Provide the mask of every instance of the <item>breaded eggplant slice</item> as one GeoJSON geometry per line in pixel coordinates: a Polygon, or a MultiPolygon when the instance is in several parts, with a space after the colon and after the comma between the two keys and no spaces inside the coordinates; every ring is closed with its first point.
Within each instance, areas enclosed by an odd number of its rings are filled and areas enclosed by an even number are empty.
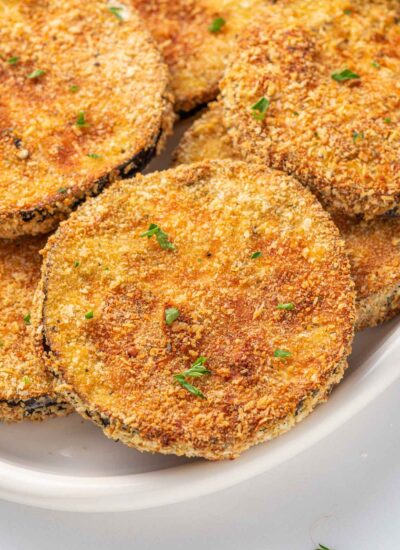
{"type": "Polygon", "coordinates": [[[218,91],[218,85],[223,73],[228,56],[234,45],[237,33],[247,26],[257,15],[267,17],[274,0],[248,0],[241,2],[234,0],[179,0],[175,1],[165,0],[132,0],[133,4],[141,14],[159,45],[172,75],[172,86],[176,101],[176,111],[187,112],[215,98],[218,91]]]}
{"type": "Polygon", "coordinates": [[[330,211],[367,219],[388,213],[398,213],[400,198],[400,141],[399,136],[400,102],[400,3],[396,0],[356,0],[344,2],[340,0],[284,0],[275,7],[282,9],[280,17],[248,29],[242,38],[221,86],[225,121],[235,147],[251,162],[261,162],[296,176],[302,183],[308,185],[330,211]],[[325,15],[319,22],[316,16],[320,12],[325,15]]]}
{"type": "Polygon", "coordinates": [[[392,318],[400,312],[400,218],[381,218],[368,221],[361,221],[357,223],[342,219],[334,219],[345,241],[350,260],[352,274],[355,284],[357,299],[357,319],[356,328],[359,330],[377,325],[392,318]]]}
{"type": "Polygon", "coordinates": [[[312,194],[291,177],[260,166],[249,166],[241,162],[224,161],[194,164],[117,183],[97,199],[90,201],[64,222],[46,248],[42,274],[42,291],[38,293],[37,310],[43,313],[37,327],[37,345],[55,373],[60,388],[79,413],[100,425],[108,436],[141,450],[217,459],[234,458],[247,448],[284,432],[308,414],[343,376],[353,335],[355,315],[354,293],[349,264],[337,229],[312,194]]]}
{"type": "Polygon", "coordinates": [[[35,355],[29,330],[33,297],[36,286],[40,278],[41,257],[39,252],[45,243],[44,237],[25,237],[15,240],[0,240],[0,307],[1,311],[0,330],[0,421],[13,422],[25,419],[40,420],[50,416],[61,416],[73,409],[56,395],[51,379],[45,373],[43,366],[35,355]]]}
{"type": "MultiPolygon", "coordinates": [[[[351,266],[352,275],[355,282],[357,319],[356,326],[357,330],[377,325],[395,316],[400,310],[400,218],[382,218],[369,221],[359,221],[343,218],[335,218],[335,223],[339,228],[344,239],[351,266]]],[[[221,103],[214,102],[193,124],[184,134],[174,154],[174,165],[217,159],[240,159],[238,152],[234,149],[224,126],[221,103]]]]}
{"type": "Polygon", "coordinates": [[[172,98],[168,90],[168,71],[148,31],[143,28],[143,22],[135,11],[120,4],[116,7],[101,0],[89,0],[83,4],[77,0],[32,1],[0,2],[1,29],[0,33],[0,237],[14,238],[19,235],[46,233],[88,196],[97,194],[113,180],[132,174],[144,166],[161,146],[173,120],[172,98]]]}

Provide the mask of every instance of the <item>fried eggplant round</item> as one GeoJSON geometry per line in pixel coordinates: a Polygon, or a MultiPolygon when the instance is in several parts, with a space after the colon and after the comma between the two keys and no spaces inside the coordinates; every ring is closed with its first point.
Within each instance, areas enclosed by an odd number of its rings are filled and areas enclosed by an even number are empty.
{"type": "Polygon", "coordinates": [[[400,200],[400,146],[399,133],[400,109],[400,3],[394,0],[355,0],[351,2],[320,0],[283,1],[277,5],[280,16],[248,29],[239,40],[238,48],[221,86],[223,99],[225,123],[235,146],[249,161],[265,163],[295,176],[304,184],[308,185],[330,211],[353,217],[373,218],[384,214],[398,212],[400,200]]]}
{"type": "Polygon", "coordinates": [[[337,229],[312,194],[290,176],[259,166],[231,161],[215,161],[189,165],[120,182],[75,212],[47,243],[43,267],[41,291],[37,293],[37,346],[58,380],[59,388],[79,412],[100,425],[108,436],[141,450],[216,459],[233,458],[249,447],[284,432],[308,414],[343,376],[353,335],[355,315],[354,292],[348,260],[337,229]]]}
{"type": "MultiPolygon", "coordinates": [[[[400,310],[400,218],[381,218],[369,221],[358,221],[343,217],[334,219],[346,244],[346,250],[350,260],[352,275],[355,283],[357,318],[356,326],[357,330],[377,325],[395,316],[400,310]]],[[[217,159],[240,159],[238,152],[234,149],[223,122],[221,105],[215,101],[193,124],[184,134],[174,154],[174,165],[217,159]]]]}
{"type": "Polygon", "coordinates": [[[29,329],[34,291],[40,278],[41,257],[39,252],[46,242],[42,237],[25,237],[14,240],[0,240],[0,305],[2,313],[0,324],[0,421],[13,422],[25,419],[41,420],[47,417],[64,415],[71,410],[70,406],[56,395],[51,379],[46,374],[34,351],[29,329]]]}
{"type": "Polygon", "coordinates": [[[45,233],[52,229],[89,195],[96,195],[113,180],[132,174],[144,166],[161,146],[173,120],[172,96],[169,92],[168,71],[151,37],[137,13],[130,7],[119,3],[117,8],[101,0],[90,0],[83,4],[77,0],[34,1],[19,0],[14,2],[0,2],[1,29],[0,36],[0,237],[14,238],[19,235],[45,233]]]}
{"type": "Polygon", "coordinates": [[[241,2],[234,0],[178,0],[174,2],[167,0],[133,0],[133,4],[143,17],[161,49],[172,76],[172,85],[176,100],[176,110],[187,112],[215,98],[218,91],[218,86],[229,54],[233,48],[237,33],[262,13],[267,17],[273,0],[248,0],[241,2]]]}
{"type": "Polygon", "coordinates": [[[357,296],[357,330],[377,325],[392,318],[400,312],[400,218],[381,218],[375,220],[355,222],[343,219],[334,219],[345,241],[351,265],[352,274],[355,284],[357,296]]]}

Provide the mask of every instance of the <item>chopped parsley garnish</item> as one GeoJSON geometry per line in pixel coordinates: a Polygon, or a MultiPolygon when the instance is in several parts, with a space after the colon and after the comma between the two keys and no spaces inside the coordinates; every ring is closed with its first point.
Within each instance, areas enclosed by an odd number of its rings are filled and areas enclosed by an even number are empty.
{"type": "Polygon", "coordinates": [[[365,137],[364,132],[360,132],[354,131],[353,134],[353,142],[355,143],[358,141],[356,140],[362,139],[362,141],[365,137]]]}
{"type": "Polygon", "coordinates": [[[167,249],[171,250],[175,249],[174,245],[168,240],[168,235],[164,232],[161,229],[158,225],[151,223],[147,231],[141,234],[141,237],[148,237],[148,240],[154,236],[156,237],[157,241],[162,249],[167,250],[167,249]]]}
{"type": "Polygon", "coordinates": [[[46,70],[36,69],[28,75],[28,78],[31,79],[36,79],[45,74],[46,70]]]}
{"type": "Polygon", "coordinates": [[[31,323],[31,314],[29,311],[24,317],[23,315],[23,319],[26,326],[30,325],[31,323]]]}
{"type": "Polygon", "coordinates": [[[79,267],[80,263],[79,261],[74,261],[74,264],[73,264],[75,268],[79,267]]]}
{"type": "Polygon", "coordinates": [[[295,116],[299,116],[299,112],[295,111],[293,111],[293,115],[295,116]]]}
{"type": "Polygon", "coordinates": [[[314,549],[317,550],[330,550],[329,548],[321,544],[319,544],[318,548],[314,549]]]}
{"type": "Polygon", "coordinates": [[[4,347],[4,341],[2,340],[0,340],[0,348],[4,347]]]}
{"type": "Polygon", "coordinates": [[[287,358],[291,356],[292,355],[289,351],[281,349],[276,349],[274,352],[274,357],[279,358],[287,358]]]}
{"type": "Polygon", "coordinates": [[[290,311],[295,309],[295,307],[293,303],[280,303],[277,305],[277,309],[279,310],[283,310],[290,311]]]}
{"type": "Polygon", "coordinates": [[[19,62],[20,58],[15,56],[12,57],[7,60],[7,63],[11,65],[15,65],[19,62]]]}
{"type": "Polygon", "coordinates": [[[30,378],[28,376],[24,376],[22,379],[23,384],[25,385],[29,385],[31,382],[30,378]]]}
{"type": "Polygon", "coordinates": [[[341,82],[356,79],[360,79],[360,76],[352,71],[348,69],[345,69],[339,72],[335,72],[331,74],[332,79],[338,82],[341,82]]]}
{"type": "Polygon", "coordinates": [[[91,310],[86,313],[85,314],[85,318],[88,319],[92,319],[94,316],[94,312],[91,310]]]}
{"type": "Polygon", "coordinates": [[[123,18],[121,14],[121,12],[123,8],[121,7],[115,7],[113,6],[108,8],[110,12],[120,20],[123,20],[123,18]]]}
{"type": "Polygon", "coordinates": [[[171,325],[174,321],[178,319],[179,315],[179,310],[175,307],[170,307],[172,308],[167,308],[165,311],[165,321],[167,325],[171,325]]]}
{"type": "Polygon", "coordinates": [[[262,256],[262,253],[259,251],[255,252],[254,252],[251,257],[251,259],[256,259],[262,256]]]}
{"type": "Polygon", "coordinates": [[[212,33],[218,33],[226,23],[225,19],[221,18],[223,17],[219,17],[215,19],[214,19],[210,25],[209,24],[208,30],[212,33]]]}
{"type": "Polygon", "coordinates": [[[98,159],[102,158],[102,155],[101,155],[94,153],[90,153],[86,155],[89,156],[87,157],[94,159],[98,159]]]}
{"type": "Polygon", "coordinates": [[[263,97],[261,99],[254,104],[251,108],[253,117],[257,120],[264,120],[266,116],[266,113],[270,106],[270,102],[267,98],[263,97]]]}
{"type": "Polygon", "coordinates": [[[66,188],[62,187],[64,188],[59,188],[58,191],[58,193],[64,194],[67,193],[67,188],[66,188]]]}
{"type": "Polygon", "coordinates": [[[79,127],[83,127],[87,126],[87,124],[84,111],[80,111],[76,120],[76,125],[79,127]]]}
{"type": "Polygon", "coordinates": [[[201,398],[206,399],[205,395],[197,388],[188,382],[187,382],[186,378],[190,377],[195,378],[201,377],[205,375],[209,375],[212,373],[204,366],[207,360],[207,357],[200,356],[192,365],[189,369],[178,374],[174,374],[174,378],[181,386],[194,395],[201,398]]]}
{"type": "Polygon", "coordinates": [[[80,89],[81,88],[77,85],[71,85],[69,88],[70,92],[75,93],[77,93],[80,89]]]}
{"type": "Polygon", "coordinates": [[[373,60],[371,64],[374,68],[378,69],[382,67],[381,66],[378,62],[374,60],[374,62],[373,60]]]}
{"type": "Polygon", "coordinates": [[[348,9],[344,9],[343,12],[343,13],[347,15],[351,15],[353,13],[351,8],[346,8],[348,9]]]}
{"type": "Polygon", "coordinates": [[[391,124],[392,121],[391,118],[387,117],[385,118],[384,119],[384,123],[389,124],[391,124]]]}

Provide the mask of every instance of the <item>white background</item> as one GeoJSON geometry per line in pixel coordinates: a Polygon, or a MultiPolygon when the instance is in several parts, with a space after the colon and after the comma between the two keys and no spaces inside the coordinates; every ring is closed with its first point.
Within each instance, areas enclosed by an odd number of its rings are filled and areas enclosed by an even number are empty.
{"type": "Polygon", "coordinates": [[[338,430],[302,454],[263,475],[228,490],[198,499],[166,507],[136,512],[108,514],[83,514],[45,511],[0,501],[0,550],[7,550],[104,550],[146,549],[231,550],[313,550],[319,541],[333,550],[375,550],[400,548],[400,381],[367,408],[338,430]]]}

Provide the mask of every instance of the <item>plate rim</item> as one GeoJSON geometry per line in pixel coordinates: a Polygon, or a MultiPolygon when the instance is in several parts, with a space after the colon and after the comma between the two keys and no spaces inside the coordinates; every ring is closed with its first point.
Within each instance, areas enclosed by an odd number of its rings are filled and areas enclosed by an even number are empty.
{"type": "Polygon", "coordinates": [[[358,369],[349,372],[347,378],[355,378],[354,383],[338,385],[330,399],[291,431],[265,445],[260,445],[247,452],[238,460],[218,462],[199,461],[151,472],[110,476],[74,476],[43,472],[27,467],[16,465],[0,458],[0,498],[11,502],[53,510],[80,512],[121,512],[152,508],[176,503],[203,496],[231,487],[268,471],[294,457],[322,440],[357,414],[381,394],[400,377],[400,369],[395,368],[397,362],[394,358],[400,359],[400,322],[398,322],[386,338],[358,369]],[[355,382],[358,393],[348,396],[355,382]]]}

